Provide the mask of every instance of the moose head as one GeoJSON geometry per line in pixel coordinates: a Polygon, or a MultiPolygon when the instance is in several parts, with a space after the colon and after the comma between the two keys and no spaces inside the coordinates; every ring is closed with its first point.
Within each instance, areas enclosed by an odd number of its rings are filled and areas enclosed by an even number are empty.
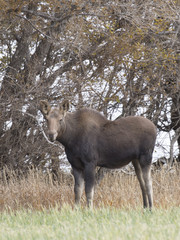
{"type": "Polygon", "coordinates": [[[40,109],[43,115],[47,122],[49,134],[49,137],[51,141],[55,141],[58,137],[59,136],[64,132],[65,128],[65,123],[64,119],[69,108],[69,103],[66,99],[61,105],[60,103],[59,107],[52,108],[48,102],[44,100],[43,99],[40,103],[40,109]]]}

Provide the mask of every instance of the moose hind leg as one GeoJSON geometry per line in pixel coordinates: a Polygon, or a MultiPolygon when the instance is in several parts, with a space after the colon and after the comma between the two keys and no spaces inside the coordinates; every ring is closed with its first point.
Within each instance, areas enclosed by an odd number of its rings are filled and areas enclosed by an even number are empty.
{"type": "Polygon", "coordinates": [[[146,189],[147,194],[148,198],[149,206],[150,210],[152,209],[153,205],[153,194],[152,185],[151,172],[151,168],[149,165],[149,168],[144,169],[143,172],[144,178],[146,189]]]}
{"type": "Polygon", "coordinates": [[[85,173],[84,171],[85,177],[85,191],[87,202],[88,207],[91,208],[93,207],[93,199],[94,193],[95,177],[95,168],[91,166],[89,166],[89,163],[85,168],[85,173]]]}
{"type": "Polygon", "coordinates": [[[142,156],[140,160],[141,160],[140,163],[142,171],[144,181],[145,185],[146,192],[148,199],[149,205],[149,209],[151,210],[153,206],[153,192],[152,187],[151,170],[151,158],[147,158],[147,156],[142,156]]]}
{"type": "Polygon", "coordinates": [[[74,186],[75,200],[75,204],[78,205],[80,204],[80,200],[83,192],[84,183],[84,179],[83,172],[78,170],[74,168],[73,169],[73,174],[75,182],[74,186]]]}
{"type": "Polygon", "coordinates": [[[148,201],[147,197],[145,184],[142,173],[141,167],[138,161],[136,160],[132,162],[137,176],[140,186],[142,193],[143,200],[143,204],[144,208],[147,208],[148,206],[148,201]]]}

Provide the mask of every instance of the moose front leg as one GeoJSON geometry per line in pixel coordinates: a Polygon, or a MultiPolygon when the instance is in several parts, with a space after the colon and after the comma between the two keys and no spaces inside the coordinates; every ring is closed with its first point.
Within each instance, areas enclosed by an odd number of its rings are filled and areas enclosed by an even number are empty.
{"type": "Polygon", "coordinates": [[[95,168],[92,166],[88,164],[85,168],[84,174],[85,176],[85,191],[87,203],[88,207],[91,208],[93,207],[93,200],[94,192],[95,176],[95,168]]]}
{"type": "Polygon", "coordinates": [[[83,192],[84,183],[84,179],[83,172],[74,168],[73,169],[73,174],[75,182],[74,186],[75,200],[75,204],[78,205],[80,204],[80,200],[83,192]]]}

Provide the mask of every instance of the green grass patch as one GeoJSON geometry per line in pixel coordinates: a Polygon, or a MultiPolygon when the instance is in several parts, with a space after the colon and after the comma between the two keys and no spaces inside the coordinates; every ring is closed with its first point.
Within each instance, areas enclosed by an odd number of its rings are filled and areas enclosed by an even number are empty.
{"type": "Polygon", "coordinates": [[[57,240],[55,239],[68,240],[87,240],[121,240],[126,239],[147,240],[152,239],[157,240],[180,240],[180,208],[176,207],[167,209],[154,209],[153,213],[145,212],[141,209],[131,210],[133,209],[103,208],[97,208],[93,210],[85,209],[73,209],[69,206],[64,206],[59,211],[58,207],[42,211],[22,210],[14,211],[3,211],[0,215],[0,239],[3,240],[19,240],[24,239],[28,240],[33,239],[39,240],[50,239],[57,240]]]}

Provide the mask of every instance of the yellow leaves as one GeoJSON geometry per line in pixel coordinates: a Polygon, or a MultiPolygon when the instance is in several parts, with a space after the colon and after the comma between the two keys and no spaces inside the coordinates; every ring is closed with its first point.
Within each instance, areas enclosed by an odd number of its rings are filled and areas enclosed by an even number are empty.
{"type": "Polygon", "coordinates": [[[160,82],[157,82],[157,86],[161,87],[159,86],[161,86],[160,82]]]}
{"type": "Polygon", "coordinates": [[[109,21],[111,22],[107,22],[105,25],[105,28],[108,30],[110,34],[114,34],[116,29],[116,21],[109,21]]]}
{"type": "Polygon", "coordinates": [[[152,102],[154,100],[153,96],[150,95],[149,98],[150,101],[152,102]]]}
{"type": "Polygon", "coordinates": [[[150,80],[150,77],[148,76],[147,75],[146,79],[149,83],[150,80]]]}
{"type": "Polygon", "coordinates": [[[170,30],[171,24],[168,22],[170,21],[168,21],[162,17],[158,17],[158,18],[154,20],[154,24],[156,31],[155,29],[156,33],[157,33],[170,30]]]}

